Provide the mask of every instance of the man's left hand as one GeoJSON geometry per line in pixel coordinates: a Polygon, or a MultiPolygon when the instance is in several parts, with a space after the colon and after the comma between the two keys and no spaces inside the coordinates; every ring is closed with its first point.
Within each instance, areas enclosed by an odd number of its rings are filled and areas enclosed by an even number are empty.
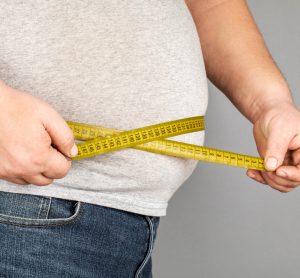
{"type": "Polygon", "coordinates": [[[300,184],[300,111],[290,102],[279,103],[270,107],[261,113],[253,127],[253,133],[259,154],[265,159],[265,167],[268,171],[261,171],[249,169],[247,171],[247,175],[257,181],[266,184],[275,189],[281,192],[290,192],[300,184]]]}

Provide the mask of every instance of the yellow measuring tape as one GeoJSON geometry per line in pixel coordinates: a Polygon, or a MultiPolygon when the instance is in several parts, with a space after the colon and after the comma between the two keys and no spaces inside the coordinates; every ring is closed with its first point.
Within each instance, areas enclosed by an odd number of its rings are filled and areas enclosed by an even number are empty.
{"type": "Polygon", "coordinates": [[[200,131],[205,129],[203,116],[196,116],[157,124],[143,127],[127,131],[118,130],[96,125],[66,121],[73,132],[75,140],[80,140],[85,142],[76,144],[78,148],[78,155],[71,160],[78,160],[113,151],[124,148],[130,148],[167,155],[204,161],[251,169],[265,170],[263,159],[258,157],[245,155],[186,143],[165,139],[166,138],[192,132],[200,131]]]}

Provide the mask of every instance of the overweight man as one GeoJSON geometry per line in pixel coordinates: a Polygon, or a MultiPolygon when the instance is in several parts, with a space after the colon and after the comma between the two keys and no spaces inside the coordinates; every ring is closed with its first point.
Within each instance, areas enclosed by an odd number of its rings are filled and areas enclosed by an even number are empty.
{"type": "MultiPolygon", "coordinates": [[[[78,153],[73,134],[66,121],[74,121],[124,130],[188,117],[205,115],[208,101],[207,78],[226,95],[233,104],[253,125],[253,133],[259,154],[264,158],[266,171],[247,170],[247,175],[257,181],[283,193],[292,191],[300,184],[300,113],[294,103],[287,83],[274,62],[244,0],[157,0],[145,1],[137,0],[71,1],[1,0],[0,5],[0,233],[0,277],[133,277],[152,278],[152,255],[160,217],[165,216],[169,200],[195,169],[198,161],[129,149],[124,149],[81,160],[70,160],[78,153]]],[[[200,145],[204,142],[204,130],[173,137],[174,140],[200,145]]]]}

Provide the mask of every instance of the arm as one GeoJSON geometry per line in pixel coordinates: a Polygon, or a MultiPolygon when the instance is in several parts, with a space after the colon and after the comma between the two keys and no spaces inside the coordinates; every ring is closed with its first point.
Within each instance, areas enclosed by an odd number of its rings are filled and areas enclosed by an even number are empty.
{"type": "Polygon", "coordinates": [[[295,165],[292,169],[285,166],[280,167],[284,162],[296,164],[295,160],[299,160],[295,151],[292,160],[288,159],[290,150],[295,150],[300,147],[300,113],[296,108],[286,81],[275,64],[254,21],[244,0],[186,0],[187,5],[193,17],[201,42],[207,75],[211,82],[223,92],[242,114],[254,124],[254,135],[259,153],[266,158],[266,168],[270,171],[276,170],[276,174],[272,172],[247,171],[248,176],[255,176],[256,180],[268,184],[282,192],[288,192],[286,185],[292,182],[294,188],[300,181],[300,170],[295,165]],[[279,176],[282,169],[289,174],[289,181],[279,176]]]}
{"type": "Polygon", "coordinates": [[[285,80],[273,61],[266,47],[262,37],[247,7],[245,1],[241,0],[221,1],[223,0],[185,0],[188,6],[194,19],[201,41],[206,68],[208,77],[212,83],[222,91],[245,117],[246,116],[253,124],[255,122],[263,108],[277,102],[292,102],[292,98],[285,80]]]}

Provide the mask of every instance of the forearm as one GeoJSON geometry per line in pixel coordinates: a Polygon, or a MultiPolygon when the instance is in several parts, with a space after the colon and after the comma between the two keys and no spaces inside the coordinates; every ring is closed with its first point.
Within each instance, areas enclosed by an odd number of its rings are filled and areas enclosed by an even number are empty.
{"type": "Polygon", "coordinates": [[[210,81],[224,93],[243,115],[248,118],[251,122],[255,122],[261,112],[269,106],[277,103],[288,102],[292,102],[292,98],[287,83],[272,59],[261,35],[249,11],[245,1],[241,0],[230,0],[226,1],[208,0],[185,0],[190,10],[196,25],[201,42],[207,74],[210,81]]]}

